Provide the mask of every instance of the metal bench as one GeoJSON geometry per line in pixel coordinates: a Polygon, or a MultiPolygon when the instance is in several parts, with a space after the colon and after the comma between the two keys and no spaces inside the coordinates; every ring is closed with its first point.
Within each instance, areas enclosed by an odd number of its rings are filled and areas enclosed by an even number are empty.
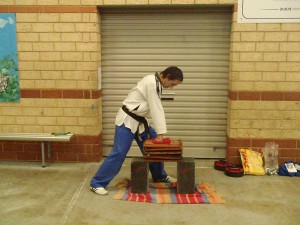
{"type": "Polygon", "coordinates": [[[74,134],[68,133],[0,133],[0,140],[9,141],[39,141],[41,142],[42,162],[42,167],[45,167],[45,143],[48,143],[48,159],[51,155],[51,143],[54,142],[70,142],[70,141],[74,134]]]}

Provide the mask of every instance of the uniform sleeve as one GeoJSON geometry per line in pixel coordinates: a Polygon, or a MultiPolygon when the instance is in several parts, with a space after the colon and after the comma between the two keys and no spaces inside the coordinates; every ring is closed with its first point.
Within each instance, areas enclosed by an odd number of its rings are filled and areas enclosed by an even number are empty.
{"type": "Polygon", "coordinates": [[[164,110],[159,97],[156,90],[156,85],[151,85],[151,83],[147,85],[146,91],[147,95],[147,99],[149,107],[150,115],[152,119],[155,129],[158,134],[163,134],[167,133],[166,123],[164,110]]]}

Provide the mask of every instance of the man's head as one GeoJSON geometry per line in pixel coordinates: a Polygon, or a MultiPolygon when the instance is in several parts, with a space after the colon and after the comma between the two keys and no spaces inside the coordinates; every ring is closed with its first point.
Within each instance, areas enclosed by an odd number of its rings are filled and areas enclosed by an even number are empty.
{"type": "Polygon", "coordinates": [[[160,76],[161,82],[164,88],[171,88],[181,83],[182,83],[183,79],[183,75],[182,71],[178,67],[172,66],[170,66],[160,73],[160,76]]]}

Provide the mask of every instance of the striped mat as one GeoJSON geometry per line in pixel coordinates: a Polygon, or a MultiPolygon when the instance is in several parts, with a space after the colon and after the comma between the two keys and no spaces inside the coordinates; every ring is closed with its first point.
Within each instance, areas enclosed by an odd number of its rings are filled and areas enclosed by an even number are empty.
{"type": "Polygon", "coordinates": [[[176,194],[176,183],[149,183],[149,192],[146,194],[141,194],[131,193],[130,188],[130,179],[124,179],[123,181],[116,185],[116,187],[120,188],[119,192],[114,196],[114,199],[121,200],[137,202],[143,202],[165,204],[216,204],[225,203],[224,199],[217,193],[215,189],[211,184],[204,182],[199,185],[196,185],[194,194],[176,194]]]}

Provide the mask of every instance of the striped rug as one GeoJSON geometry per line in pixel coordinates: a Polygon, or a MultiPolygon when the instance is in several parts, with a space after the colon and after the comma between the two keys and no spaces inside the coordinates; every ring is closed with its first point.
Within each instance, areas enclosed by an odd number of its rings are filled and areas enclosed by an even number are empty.
{"type": "Polygon", "coordinates": [[[149,183],[149,192],[146,194],[141,194],[131,193],[130,188],[130,180],[126,179],[116,185],[120,189],[118,193],[114,196],[114,199],[129,201],[140,202],[156,203],[163,204],[216,204],[225,203],[225,200],[220,196],[212,185],[208,183],[204,182],[199,185],[196,185],[195,189],[195,193],[191,194],[176,194],[176,183],[149,183]]]}

